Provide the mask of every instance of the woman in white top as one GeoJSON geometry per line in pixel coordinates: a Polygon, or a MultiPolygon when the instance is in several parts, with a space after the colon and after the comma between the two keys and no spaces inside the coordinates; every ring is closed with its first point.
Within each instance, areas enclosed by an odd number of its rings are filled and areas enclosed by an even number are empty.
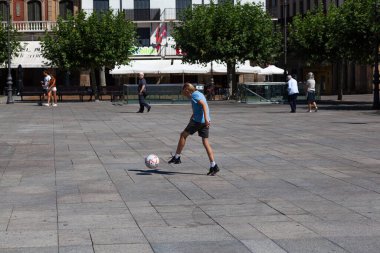
{"type": "Polygon", "coordinates": [[[308,75],[308,79],[306,84],[307,86],[307,96],[308,108],[308,112],[310,112],[312,111],[312,107],[314,107],[315,112],[319,111],[315,101],[315,83],[314,74],[311,72],[309,72],[308,75]]]}

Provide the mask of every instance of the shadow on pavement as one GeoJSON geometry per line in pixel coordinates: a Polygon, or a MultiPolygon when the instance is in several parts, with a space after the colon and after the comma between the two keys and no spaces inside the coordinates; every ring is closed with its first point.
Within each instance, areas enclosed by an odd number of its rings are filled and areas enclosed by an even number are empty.
{"type": "Polygon", "coordinates": [[[204,175],[206,174],[194,173],[181,172],[167,171],[162,171],[157,169],[145,170],[143,170],[131,169],[127,171],[129,171],[140,172],[136,174],[139,175],[150,175],[154,174],[169,175],[181,174],[188,175],[204,175]]]}

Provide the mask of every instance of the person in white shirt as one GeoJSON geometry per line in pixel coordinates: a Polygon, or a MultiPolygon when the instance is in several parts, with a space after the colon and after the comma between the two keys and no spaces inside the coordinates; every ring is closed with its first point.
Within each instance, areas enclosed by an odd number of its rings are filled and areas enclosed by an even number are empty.
{"type": "Polygon", "coordinates": [[[51,77],[46,69],[45,71],[44,69],[43,74],[44,77],[42,82],[41,80],[41,83],[43,91],[42,99],[41,104],[41,106],[44,100],[45,100],[45,96],[48,96],[48,91],[49,85],[51,78],[51,77]]]}
{"type": "Polygon", "coordinates": [[[296,102],[298,94],[299,94],[298,85],[297,81],[290,75],[287,76],[288,84],[288,99],[291,109],[290,113],[296,113],[296,102]]]}
{"type": "Polygon", "coordinates": [[[307,96],[308,108],[308,112],[312,112],[312,108],[313,106],[316,113],[318,110],[315,99],[315,83],[314,74],[311,72],[309,72],[308,75],[307,84],[306,82],[307,90],[307,96]]]}

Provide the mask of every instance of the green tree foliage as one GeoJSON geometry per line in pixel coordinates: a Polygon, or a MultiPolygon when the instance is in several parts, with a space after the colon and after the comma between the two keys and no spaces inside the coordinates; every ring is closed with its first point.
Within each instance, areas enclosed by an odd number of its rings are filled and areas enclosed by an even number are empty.
{"type": "Polygon", "coordinates": [[[340,17],[337,12],[337,8],[332,6],[326,16],[321,7],[315,11],[309,11],[305,16],[299,15],[295,16],[289,28],[289,46],[291,51],[296,53],[296,55],[308,63],[312,64],[319,63],[328,63],[333,62],[340,58],[341,58],[340,49],[341,48],[335,40],[335,34],[338,27],[337,25],[341,22],[340,17]]]}
{"type": "MultiPolygon", "coordinates": [[[[1,24],[0,26],[0,65],[4,64],[7,61],[8,57],[8,46],[7,48],[8,42],[8,32],[7,27],[4,28],[1,24]]],[[[11,55],[17,55],[20,51],[22,48],[20,43],[18,39],[18,34],[16,30],[12,29],[10,31],[10,43],[11,55]]]]}
{"type": "MultiPolygon", "coordinates": [[[[380,27],[380,21],[376,12],[380,12],[375,4],[377,0],[346,0],[341,6],[337,7],[330,5],[329,11],[325,15],[320,8],[316,13],[309,12],[304,16],[296,16],[291,24],[289,40],[291,48],[301,57],[309,63],[338,63],[344,66],[347,62],[366,63],[373,63],[375,50],[378,46],[380,27]]],[[[342,89],[343,75],[338,82],[338,99],[342,100],[342,89]]]]}
{"type": "MultiPolygon", "coordinates": [[[[173,36],[178,46],[185,54],[183,58],[185,62],[205,64],[212,61],[215,61],[227,63],[228,72],[234,74],[234,71],[236,63],[251,60],[259,64],[273,62],[280,52],[280,35],[276,30],[270,17],[259,4],[242,4],[239,2],[234,5],[230,3],[218,4],[212,2],[208,5],[199,5],[186,9],[183,13],[182,22],[175,26],[173,36]]],[[[233,83],[233,93],[236,89],[236,83],[233,83]]],[[[232,80],[236,80],[233,75],[232,80]]]]}
{"type": "Polygon", "coordinates": [[[379,36],[380,26],[379,21],[375,20],[375,0],[347,0],[339,7],[335,7],[331,5],[326,15],[321,8],[314,12],[309,12],[304,16],[299,15],[294,18],[290,27],[289,40],[289,44],[293,50],[310,63],[333,62],[339,60],[343,60],[361,63],[369,63],[373,61],[373,51],[375,47],[376,36],[379,36]]]}
{"type": "MultiPolygon", "coordinates": [[[[380,27],[380,19],[376,20],[376,0],[346,0],[339,10],[339,14],[341,17],[341,23],[339,24],[334,37],[335,41],[340,45],[343,58],[352,61],[360,63],[373,63],[374,49],[378,46],[376,40],[376,36],[379,37],[380,27]]],[[[380,8],[377,11],[380,12],[380,8]]]]}
{"type": "Polygon", "coordinates": [[[104,66],[112,68],[117,64],[127,64],[133,48],[135,44],[136,31],[133,23],[126,20],[123,13],[119,12],[115,14],[111,11],[105,12],[93,12],[88,18],[85,12],[81,12],[75,16],[70,16],[67,20],[59,19],[57,24],[52,33],[47,33],[42,41],[42,55],[49,60],[51,65],[65,70],[80,69],[97,69],[104,66]]]}

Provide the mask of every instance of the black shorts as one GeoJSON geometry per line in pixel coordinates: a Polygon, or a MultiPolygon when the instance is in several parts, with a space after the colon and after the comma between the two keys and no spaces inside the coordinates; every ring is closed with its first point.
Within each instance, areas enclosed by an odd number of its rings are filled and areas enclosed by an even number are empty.
{"type": "Polygon", "coordinates": [[[192,135],[196,132],[198,132],[198,135],[203,138],[208,138],[209,136],[209,129],[206,125],[205,123],[195,122],[197,121],[191,120],[187,126],[184,131],[190,133],[188,134],[192,135]]]}

